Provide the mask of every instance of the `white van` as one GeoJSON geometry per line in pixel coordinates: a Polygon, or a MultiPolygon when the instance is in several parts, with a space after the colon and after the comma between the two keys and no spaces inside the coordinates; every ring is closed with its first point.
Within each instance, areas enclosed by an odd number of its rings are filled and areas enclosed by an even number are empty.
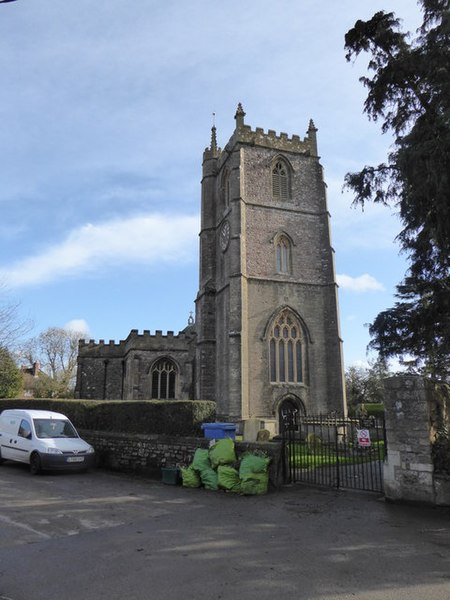
{"type": "Polygon", "coordinates": [[[9,409],[3,411],[0,415],[0,465],[5,459],[29,464],[31,473],[37,474],[44,470],[85,470],[95,465],[95,452],[92,446],[80,438],[75,428],[66,416],[59,413],[42,410],[9,409]]]}

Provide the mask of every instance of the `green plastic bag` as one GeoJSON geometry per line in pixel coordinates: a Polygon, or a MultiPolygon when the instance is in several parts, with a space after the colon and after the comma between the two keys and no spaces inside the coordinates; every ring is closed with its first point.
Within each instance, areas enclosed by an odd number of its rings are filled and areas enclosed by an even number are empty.
{"type": "Polygon", "coordinates": [[[217,468],[218,482],[218,488],[237,493],[241,492],[240,480],[238,471],[234,468],[230,466],[226,465],[221,465],[217,468]]]}
{"type": "Polygon", "coordinates": [[[183,486],[189,488],[197,488],[201,486],[201,480],[198,472],[191,466],[185,468],[181,467],[181,471],[182,483],[183,486]]]}
{"type": "Polygon", "coordinates": [[[217,441],[209,450],[209,458],[212,466],[215,470],[220,465],[229,465],[235,463],[237,459],[235,451],[235,445],[233,440],[229,438],[224,438],[217,441]]]}
{"type": "Polygon", "coordinates": [[[218,477],[217,472],[211,468],[206,468],[201,471],[200,474],[201,481],[205,489],[218,490],[218,477]]]}
{"type": "Polygon", "coordinates": [[[244,454],[241,460],[239,470],[239,474],[241,479],[246,479],[250,475],[260,473],[267,473],[271,458],[261,453],[249,453],[244,454]]]}
{"type": "Polygon", "coordinates": [[[245,495],[261,495],[266,494],[268,490],[269,479],[269,475],[266,471],[266,473],[255,473],[247,476],[245,479],[241,480],[241,493],[245,495]]]}
{"type": "Polygon", "coordinates": [[[192,468],[197,471],[201,472],[205,469],[211,469],[211,465],[209,457],[209,453],[208,449],[197,448],[195,452],[192,464],[191,463],[192,468]]]}

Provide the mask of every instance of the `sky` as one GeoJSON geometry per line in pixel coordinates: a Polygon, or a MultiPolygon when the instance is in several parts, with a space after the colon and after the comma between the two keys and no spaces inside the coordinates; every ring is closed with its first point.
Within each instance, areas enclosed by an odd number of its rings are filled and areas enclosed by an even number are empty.
{"type": "Polygon", "coordinates": [[[351,193],[342,191],[345,173],[384,161],[392,141],[362,113],[366,92],[358,78],[367,73],[368,55],[349,63],[345,61],[344,35],[358,19],[368,20],[377,10],[394,11],[408,30],[416,30],[421,16],[415,0],[278,0],[215,1],[207,0],[132,0],[21,0],[0,4],[0,278],[9,299],[19,302],[21,317],[33,320],[32,336],[50,327],[68,327],[82,331],[86,339],[124,340],[132,328],[178,332],[186,326],[198,289],[198,243],[202,152],[209,145],[214,112],[219,146],[225,146],[235,127],[234,115],[239,101],[244,106],[246,124],[304,137],[311,117],[318,129],[318,145],[326,180],[339,294],[341,331],[346,366],[367,364],[368,325],[380,311],[393,305],[395,288],[408,267],[395,239],[401,227],[393,209],[377,206],[353,209],[351,193]]]}

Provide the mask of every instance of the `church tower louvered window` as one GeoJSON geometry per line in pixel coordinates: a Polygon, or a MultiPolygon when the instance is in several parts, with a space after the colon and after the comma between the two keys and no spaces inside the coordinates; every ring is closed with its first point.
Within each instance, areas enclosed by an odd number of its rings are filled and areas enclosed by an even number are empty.
{"type": "Polygon", "coordinates": [[[285,162],[279,159],[274,165],[272,169],[272,194],[274,199],[283,201],[289,199],[289,171],[287,166],[285,162]]]}

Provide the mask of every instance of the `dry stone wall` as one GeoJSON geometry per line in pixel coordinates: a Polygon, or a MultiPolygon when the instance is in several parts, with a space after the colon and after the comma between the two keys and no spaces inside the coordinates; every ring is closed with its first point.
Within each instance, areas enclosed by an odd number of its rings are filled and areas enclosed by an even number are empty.
{"type": "MultiPolygon", "coordinates": [[[[89,430],[83,430],[79,433],[84,439],[94,446],[97,456],[98,466],[118,471],[134,473],[154,478],[161,478],[161,467],[172,467],[177,465],[188,466],[192,461],[196,448],[208,448],[210,440],[204,438],[155,435],[141,435],[89,430]]],[[[271,457],[271,464],[269,470],[269,478],[272,490],[279,488],[283,482],[283,472],[281,442],[273,442],[254,443],[236,442],[236,452],[239,457],[246,451],[255,450],[261,450],[271,457]]]]}

